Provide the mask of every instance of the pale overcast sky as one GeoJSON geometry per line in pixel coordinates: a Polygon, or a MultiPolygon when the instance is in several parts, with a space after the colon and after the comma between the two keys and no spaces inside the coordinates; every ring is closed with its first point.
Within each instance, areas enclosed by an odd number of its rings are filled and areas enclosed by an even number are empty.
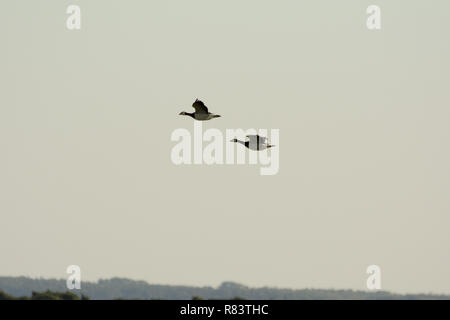
{"type": "Polygon", "coordinates": [[[450,293],[450,92],[449,1],[402,0],[284,1],[193,0],[187,1],[64,0],[2,0],[0,4],[0,87],[0,276],[64,277],[67,265],[80,265],[83,281],[118,276],[161,284],[216,285],[229,280],[252,286],[262,286],[366,289],[366,267],[373,264],[381,266],[383,289],[392,291],[450,293]],[[274,176],[260,176],[258,165],[175,166],[170,159],[172,131],[180,127],[193,131],[193,119],[177,115],[181,111],[191,111],[194,98],[203,99],[209,108],[223,117],[204,123],[204,128],[260,128],[280,130],[280,171],[274,176]],[[382,30],[370,32],[366,27],[366,8],[373,3],[381,6],[382,30]],[[82,30],[70,31],[66,29],[66,9],[71,3],[81,6],[82,30]]]}

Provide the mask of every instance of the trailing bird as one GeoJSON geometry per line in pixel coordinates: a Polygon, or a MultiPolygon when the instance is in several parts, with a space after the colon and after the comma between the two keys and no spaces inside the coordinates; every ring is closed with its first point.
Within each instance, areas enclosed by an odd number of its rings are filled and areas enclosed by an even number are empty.
{"type": "Polygon", "coordinates": [[[220,115],[213,114],[208,111],[208,109],[205,104],[201,101],[197,99],[196,99],[192,106],[195,110],[195,112],[193,113],[189,113],[184,111],[178,114],[180,115],[184,115],[189,116],[195,119],[196,120],[203,121],[210,120],[214,118],[221,117],[220,115]]]}
{"type": "Polygon", "coordinates": [[[267,142],[267,138],[265,137],[261,137],[258,135],[247,135],[248,140],[246,141],[242,141],[235,138],[235,139],[231,140],[231,142],[239,143],[243,145],[249,149],[258,151],[268,149],[275,146],[268,143],[267,142]]]}

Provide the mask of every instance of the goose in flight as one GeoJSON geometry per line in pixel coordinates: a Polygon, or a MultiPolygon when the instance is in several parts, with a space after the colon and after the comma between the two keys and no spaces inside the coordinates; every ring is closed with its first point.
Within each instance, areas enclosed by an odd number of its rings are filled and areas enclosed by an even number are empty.
{"type": "Polygon", "coordinates": [[[195,110],[195,112],[194,113],[182,112],[178,115],[184,115],[189,116],[197,120],[201,121],[210,120],[214,118],[221,117],[220,115],[213,114],[208,111],[208,109],[205,104],[201,101],[197,99],[196,100],[192,105],[195,110]]]}
{"type": "Polygon", "coordinates": [[[268,143],[267,142],[267,138],[265,137],[261,137],[258,135],[247,135],[248,140],[246,141],[241,141],[235,138],[236,139],[231,140],[231,142],[239,143],[243,145],[249,149],[258,151],[268,149],[275,146],[268,143]]]}

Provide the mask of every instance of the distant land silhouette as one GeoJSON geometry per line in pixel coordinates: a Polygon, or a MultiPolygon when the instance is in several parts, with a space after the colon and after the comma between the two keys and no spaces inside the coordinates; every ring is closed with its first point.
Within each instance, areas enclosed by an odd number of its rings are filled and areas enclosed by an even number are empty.
{"type": "MultiPolygon", "coordinates": [[[[247,299],[270,300],[309,300],[316,299],[320,300],[327,299],[355,299],[374,300],[378,299],[399,300],[427,300],[431,299],[450,300],[450,295],[416,294],[396,294],[384,291],[373,292],[349,290],[303,289],[288,289],[265,287],[253,288],[232,282],[225,282],[217,287],[202,287],[167,285],[156,285],[141,281],[132,280],[124,278],[112,278],[93,282],[82,282],[80,290],[71,290],[76,296],[92,299],[165,299],[171,300],[210,299],[247,299]]],[[[57,293],[63,298],[68,295],[66,285],[66,280],[60,279],[34,279],[26,277],[0,277],[0,290],[4,296],[23,297],[48,298],[54,298],[57,293]]]]}

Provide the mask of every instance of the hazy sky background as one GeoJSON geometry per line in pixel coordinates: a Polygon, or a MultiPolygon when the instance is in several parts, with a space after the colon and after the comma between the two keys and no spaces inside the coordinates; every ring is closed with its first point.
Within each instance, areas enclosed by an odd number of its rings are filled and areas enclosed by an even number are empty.
{"type": "Polygon", "coordinates": [[[316,1],[206,0],[174,1],[52,0],[38,1],[2,0],[0,6],[0,188],[0,275],[64,278],[67,265],[80,265],[83,281],[119,276],[161,284],[216,285],[228,279],[252,286],[339,288],[365,289],[367,265],[376,264],[381,267],[383,289],[399,292],[423,292],[450,293],[450,92],[449,1],[373,0],[316,1]],[[193,129],[193,119],[178,116],[179,111],[192,111],[191,104],[197,96],[222,117],[204,124],[204,128],[280,128],[280,170],[277,176],[260,176],[258,166],[174,166],[170,159],[172,130],[179,128],[193,129]],[[377,32],[366,30],[366,7],[372,3],[382,6],[382,30],[377,32]],[[71,4],[81,5],[82,30],[66,30],[66,7],[71,4]]]}

